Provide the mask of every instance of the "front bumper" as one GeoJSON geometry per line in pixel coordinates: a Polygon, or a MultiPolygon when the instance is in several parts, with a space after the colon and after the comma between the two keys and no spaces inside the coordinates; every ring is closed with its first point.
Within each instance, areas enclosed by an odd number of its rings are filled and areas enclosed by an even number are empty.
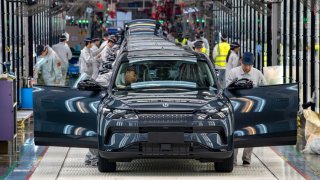
{"type": "Polygon", "coordinates": [[[208,159],[216,159],[214,160],[224,159],[232,155],[233,145],[233,133],[231,124],[231,120],[226,117],[225,119],[203,120],[180,119],[172,121],[168,120],[155,120],[151,121],[135,120],[120,120],[106,119],[100,124],[99,141],[99,148],[101,156],[108,159],[145,158],[161,157],[174,158],[208,159]]]}
{"type": "MultiPolygon", "coordinates": [[[[161,145],[155,146],[150,144],[149,151],[142,152],[139,148],[141,145],[139,142],[139,145],[133,145],[122,151],[116,152],[99,151],[99,155],[104,158],[111,162],[129,162],[133,160],[134,159],[151,159],[164,158],[169,159],[167,158],[174,159],[194,159],[198,160],[202,162],[221,162],[225,160],[226,159],[231,157],[233,153],[233,150],[220,152],[213,152],[203,149],[195,149],[191,152],[181,152],[181,149],[185,149],[180,147],[182,146],[176,145],[175,149],[171,151],[165,152],[154,151],[155,147],[160,148],[161,145]],[[150,147],[153,146],[152,148],[150,147]]],[[[142,146],[146,147],[145,144],[142,143],[142,146]]],[[[185,144],[186,147],[189,144],[185,144]]]]}

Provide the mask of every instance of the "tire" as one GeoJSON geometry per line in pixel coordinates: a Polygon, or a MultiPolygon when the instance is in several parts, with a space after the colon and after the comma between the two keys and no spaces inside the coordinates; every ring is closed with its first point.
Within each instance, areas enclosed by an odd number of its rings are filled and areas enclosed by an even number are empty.
{"type": "Polygon", "coordinates": [[[99,156],[98,166],[98,170],[101,172],[115,172],[116,170],[116,162],[108,162],[107,159],[104,158],[99,156]]]}
{"type": "Polygon", "coordinates": [[[222,162],[216,162],[214,163],[215,171],[218,172],[231,172],[233,171],[234,163],[233,165],[234,159],[234,155],[233,153],[231,157],[226,159],[222,162]]]}

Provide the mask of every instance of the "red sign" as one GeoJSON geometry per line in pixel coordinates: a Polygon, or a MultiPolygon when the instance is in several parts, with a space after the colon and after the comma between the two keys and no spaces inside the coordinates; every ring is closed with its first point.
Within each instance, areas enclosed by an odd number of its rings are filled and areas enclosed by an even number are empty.
{"type": "Polygon", "coordinates": [[[98,2],[96,5],[96,6],[99,10],[103,10],[104,7],[102,3],[98,2]]]}

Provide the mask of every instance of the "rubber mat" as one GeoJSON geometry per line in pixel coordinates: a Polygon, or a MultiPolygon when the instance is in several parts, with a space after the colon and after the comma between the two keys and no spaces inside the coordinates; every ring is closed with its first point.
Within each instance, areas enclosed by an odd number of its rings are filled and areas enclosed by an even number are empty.
{"type": "MultiPolygon", "coordinates": [[[[129,163],[117,163],[117,172],[113,173],[100,173],[96,167],[84,166],[84,159],[85,155],[89,149],[74,148],[70,148],[66,154],[66,148],[61,148],[61,154],[57,155],[56,152],[59,148],[55,148],[52,150],[50,147],[46,156],[53,156],[57,157],[53,159],[44,157],[31,179],[62,179],[90,179],[131,180],[160,179],[166,180],[171,179],[180,180],[209,179],[207,180],[220,179],[257,179],[261,180],[266,179],[304,179],[301,175],[296,172],[289,166],[283,165],[283,162],[273,162],[276,161],[282,161],[276,157],[272,157],[270,162],[262,162],[260,157],[267,159],[263,154],[270,156],[276,156],[276,154],[272,154],[272,151],[261,148],[254,148],[255,153],[252,157],[251,165],[246,167],[241,165],[236,165],[232,173],[218,173],[214,171],[214,163],[201,163],[195,160],[147,159],[139,160],[135,160],[129,163]],[[48,170],[51,172],[56,172],[56,176],[54,177],[53,173],[48,174],[48,170]],[[65,154],[66,158],[61,158],[65,154]],[[56,160],[60,157],[61,161],[56,160]],[[267,167],[271,165],[275,167],[267,167]],[[53,161],[51,163],[47,161],[53,161]]],[[[240,148],[238,158],[238,162],[242,162],[241,159],[242,151],[240,148]]]]}

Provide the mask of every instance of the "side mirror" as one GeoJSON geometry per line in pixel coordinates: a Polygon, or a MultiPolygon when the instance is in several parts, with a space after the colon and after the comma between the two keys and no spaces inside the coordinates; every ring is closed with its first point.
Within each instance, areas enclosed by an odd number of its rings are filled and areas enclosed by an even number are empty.
{"type": "Polygon", "coordinates": [[[85,91],[101,91],[106,89],[93,80],[89,79],[90,80],[83,80],[78,83],[77,89],[85,91]]]}
{"type": "Polygon", "coordinates": [[[249,89],[253,88],[253,84],[252,80],[246,79],[248,78],[244,78],[242,79],[236,80],[231,83],[227,88],[229,90],[245,89],[249,89]]]}

